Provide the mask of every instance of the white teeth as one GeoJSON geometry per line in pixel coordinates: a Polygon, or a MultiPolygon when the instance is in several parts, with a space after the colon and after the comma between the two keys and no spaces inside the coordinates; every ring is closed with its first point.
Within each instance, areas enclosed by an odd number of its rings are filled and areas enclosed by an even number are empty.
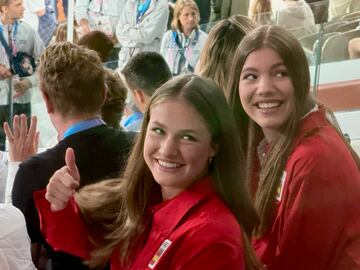
{"type": "Polygon", "coordinates": [[[164,161],[162,160],[158,160],[159,165],[166,168],[176,168],[180,167],[180,164],[169,162],[164,161]]]}
{"type": "Polygon", "coordinates": [[[266,103],[258,103],[258,107],[262,109],[264,109],[277,107],[281,104],[278,102],[270,102],[266,103]]]}

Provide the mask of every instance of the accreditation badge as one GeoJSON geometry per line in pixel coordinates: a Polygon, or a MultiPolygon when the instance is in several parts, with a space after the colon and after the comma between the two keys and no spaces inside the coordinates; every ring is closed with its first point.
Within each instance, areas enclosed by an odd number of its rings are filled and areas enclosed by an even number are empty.
{"type": "Polygon", "coordinates": [[[283,190],[285,185],[286,177],[286,171],[283,171],[283,173],[281,177],[279,185],[277,189],[276,196],[275,195],[276,200],[280,202],[282,198],[283,190]]]}
{"type": "Polygon", "coordinates": [[[168,249],[172,242],[170,240],[166,239],[161,245],[153,257],[148,265],[148,266],[150,269],[154,269],[157,263],[161,257],[166,251],[168,249]]]}

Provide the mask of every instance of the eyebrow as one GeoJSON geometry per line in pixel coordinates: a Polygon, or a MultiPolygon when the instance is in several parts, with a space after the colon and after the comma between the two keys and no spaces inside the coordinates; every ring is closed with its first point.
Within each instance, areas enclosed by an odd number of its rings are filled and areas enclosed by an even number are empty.
{"type": "MultiPolygon", "coordinates": [[[[176,133],[191,133],[195,134],[199,133],[195,130],[191,129],[184,129],[180,130],[176,133]]],[[[166,126],[163,124],[157,121],[153,121],[151,124],[151,125],[155,125],[160,127],[166,129],[166,126]]]]}
{"type": "MultiPolygon", "coordinates": [[[[279,62],[274,64],[270,67],[271,70],[272,68],[272,70],[277,68],[281,66],[285,66],[286,67],[284,63],[283,62],[279,62]]],[[[246,72],[253,71],[257,71],[259,70],[253,67],[249,67],[244,69],[241,71],[241,73],[246,72]]]]}

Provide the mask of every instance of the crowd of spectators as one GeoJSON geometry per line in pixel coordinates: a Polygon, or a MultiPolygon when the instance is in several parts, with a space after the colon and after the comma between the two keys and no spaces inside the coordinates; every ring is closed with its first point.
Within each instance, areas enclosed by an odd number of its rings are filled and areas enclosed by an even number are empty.
{"type": "MultiPolygon", "coordinates": [[[[310,96],[309,54],[292,33],[292,29],[305,28],[312,33],[316,33],[316,23],[323,20],[313,7],[314,1],[298,0],[179,0],[171,2],[166,0],[75,0],[72,41],[67,41],[68,21],[58,19],[61,11],[67,16],[69,2],[50,0],[0,0],[0,123],[0,150],[5,151],[0,155],[0,207],[0,269],[64,269],[196,269],[283,270],[287,269],[352,270],[359,269],[360,239],[360,160],[334,122],[326,117],[332,112],[310,96]],[[32,116],[31,94],[39,90],[49,118],[57,133],[45,151],[38,153],[39,139],[36,116],[32,116]]],[[[335,20],[346,13],[360,11],[359,1],[329,0],[328,19],[335,20]]],[[[360,35],[347,43],[349,58],[360,58],[360,35]]]]}

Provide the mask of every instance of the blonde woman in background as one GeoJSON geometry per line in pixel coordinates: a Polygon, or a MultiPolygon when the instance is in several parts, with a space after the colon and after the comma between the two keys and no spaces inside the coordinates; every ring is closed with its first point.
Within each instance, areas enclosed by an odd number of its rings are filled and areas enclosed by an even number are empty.
{"type": "Polygon", "coordinates": [[[200,18],[198,6],[196,4],[193,0],[178,0],[175,5],[173,19],[171,24],[172,30],[167,31],[164,35],[162,40],[160,52],[168,64],[173,75],[177,75],[187,73],[192,73],[199,58],[202,49],[207,38],[207,34],[199,29],[199,25],[200,18]]]}

